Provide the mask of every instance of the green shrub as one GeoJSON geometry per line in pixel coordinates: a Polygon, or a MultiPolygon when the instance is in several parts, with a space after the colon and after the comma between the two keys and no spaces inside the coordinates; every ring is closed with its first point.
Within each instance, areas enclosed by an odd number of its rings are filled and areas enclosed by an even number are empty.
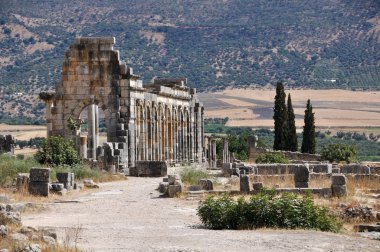
{"type": "Polygon", "coordinates": [[[335,161],[337,162],[344,161],[348,163],[355,162],[356,160],[356,152],[355,147],[350,145],[344,144],[330,144],[328,145],[323,147],[321,151],[321,155],[322,159],[327,160],[331,162],[335,161]]]}
{"type": "Polygon", "coordinates": [[[73,165],[79,163],[80,159],[78,154],[72,142],[63,138],[62,136],[53,136],[43,141],[42,146],[35,155],[36,160],[41,164],[64,165],[73,165]]]}
{"type": "Polygon", "coordinates": [[[260,154],[256,160],[256,163],[281,163],[288,164],[289,162],[289,160],[281,153],[272,152],[270,153],[266,153],[260,154]]]}
{"type": "Polygon", "coordinates": [[[284,194],[277,197],[275,191],[264,189],[260,194],[254,195],[247,201],[242,196],[237,200],[235,200],[227,194],[218,198],[211,196],[199,205],[197,214],[206,227],[212,229],[237,229],[268,228],[277,228],[294,229],[298,228],[305,229],[312,229],[324,231],[338,232],[342,226],[333,215],[329,214],[326,209],[315,205],[310,195],[304,195],[299,197],[293,194],[284,194]]]}
{"type": "Polygon", "coordinates": [[[189,185],[196,185],[200,179],[204,179],[209,177],[208,176],[207,172],[203,171],[204,170],[197,169],[190,167],[188,167],[184,169],[180,174],[182,182],[189,185]]]}
{"type": "Polygon", "coordinates": [[[31,167],[36,166],[38,166],[38,164],[33,158],[29,158],[21,159],[17,157],[5,154],[0,154],[0,184],[1,186],[8,185],[12,184],[13,180],[16,178],[18,173],[28,173],[31,167]]]}

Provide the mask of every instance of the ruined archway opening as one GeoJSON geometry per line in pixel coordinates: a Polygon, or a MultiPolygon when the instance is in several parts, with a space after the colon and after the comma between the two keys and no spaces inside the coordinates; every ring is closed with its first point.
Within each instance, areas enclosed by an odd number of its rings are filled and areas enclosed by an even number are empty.
{"type": "Polygon", "coordinates": [[[82,158],[96,160],[97,156],[97,147],[103,145],[103,143],[107,142],[107,124],[106,111],[96,104],[90,104],[83,109],[79,115],[79,119],[81,123],[79,131],[80,131],[80,151],[82,158]]]}

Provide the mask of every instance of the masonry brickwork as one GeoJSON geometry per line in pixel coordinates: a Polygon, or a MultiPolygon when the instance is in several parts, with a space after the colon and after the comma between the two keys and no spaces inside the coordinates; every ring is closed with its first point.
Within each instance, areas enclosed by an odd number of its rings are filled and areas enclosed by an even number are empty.
{"type": "Polygon", "coordinates": [[[204,141],[203,118],[204,109],[196,95],[196,90],[187,86],[187,79],[157,79],[151,84],[143,86],[142,80],[119,57],[119,52],[113,48],[115,40],[112,36],[104,38],[77,38],[66,53],[62,69],[62,80],[57,84],[55,92],[44,92],[39,95],[46,103],[46,115],[48,127],[48,136],[61,135],[75,142],[79,151],[84,158],[98,160],[100,156],[110,165],[115,165],[119,168],[135,167],[137,161],[166,161],[171,163],[204,162],[204,141]],[[80,114],[88,107],[88,138],[81,137],[79,129],[70,127],[69,123],[70,119],[79,120],[80,114]],[[98,129],[100,108],[104,113],[107,130],[107,139],[106,148],[99,148],[99,134],[98,129]]]}

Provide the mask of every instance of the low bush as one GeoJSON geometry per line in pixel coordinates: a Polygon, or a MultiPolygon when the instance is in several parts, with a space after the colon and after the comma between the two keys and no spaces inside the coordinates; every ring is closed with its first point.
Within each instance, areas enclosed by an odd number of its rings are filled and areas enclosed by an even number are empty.
{"type": "Polygon", "coordinates": [[[256,160],[256,163],[279,163],[288,164],[289,162],[289,160],[281,153],[272,152],[270,153],[266,153],[260,154],[256,160]]]}
{"type": "Polygon", "coordinates": [[[188,167],[184,169],[180,174],[182,182],[189,185],[197,185],[200,179],[204,179],[208,178],[208,176],[207,172],[202,170],[193,168],[192,167],[188,167]]]}
{"type": "Polygon", "coordinates": [[[36,160],[41,164],[64,165],[73,165],[79,163],[80,159],[78,153],[75,148],[72,142],[66,139],[61,136],[53,136],[43,140],[42,146],[35,155],[36,160]]]}
{"type": "Polygon", "coordinates": [[[206,227],[212,229],[253,229],[260,228],[311,229],[325,231],[338,232],[341,227],[341,223],[324,208],[315,205],[310,195],[297,196],[293,194],[283,194],[277,197],[274,190],[263,189],[261,193],[254,195],[247,201],[242,197],[236,200],[227,194],[219,198],[211,196],[201,203],[197,210],[197,214],[206,227]]]}

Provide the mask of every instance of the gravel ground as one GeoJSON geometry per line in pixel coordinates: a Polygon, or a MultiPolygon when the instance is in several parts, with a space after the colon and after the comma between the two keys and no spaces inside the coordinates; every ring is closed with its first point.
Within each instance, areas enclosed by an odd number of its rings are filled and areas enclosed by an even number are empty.
{"type": "Polygon", "coordinates": [[[155,190],[161,178],[139,178],[129,177],[128,180],[101,184],[101,188],[95,192],[90,190],[88,195],[78,197],[75,201],[50,204],[47,211],[36,213],[28,213],[23,216],[23,224],[27,226],[44,227],[51,227],[57,229],[58,237],[62,242],[68,229],[82,228],[78,241],[78,247],[86,251],[243,251],[346,251],[380,251],[380,242],[363,238],[338,234],[298,230],[294,231],[282,230],[275,230],[233,231],[227,230],[215,231],[202,228],[196,213],[198,202],[194,200],[160,198],[155,190]]]}

